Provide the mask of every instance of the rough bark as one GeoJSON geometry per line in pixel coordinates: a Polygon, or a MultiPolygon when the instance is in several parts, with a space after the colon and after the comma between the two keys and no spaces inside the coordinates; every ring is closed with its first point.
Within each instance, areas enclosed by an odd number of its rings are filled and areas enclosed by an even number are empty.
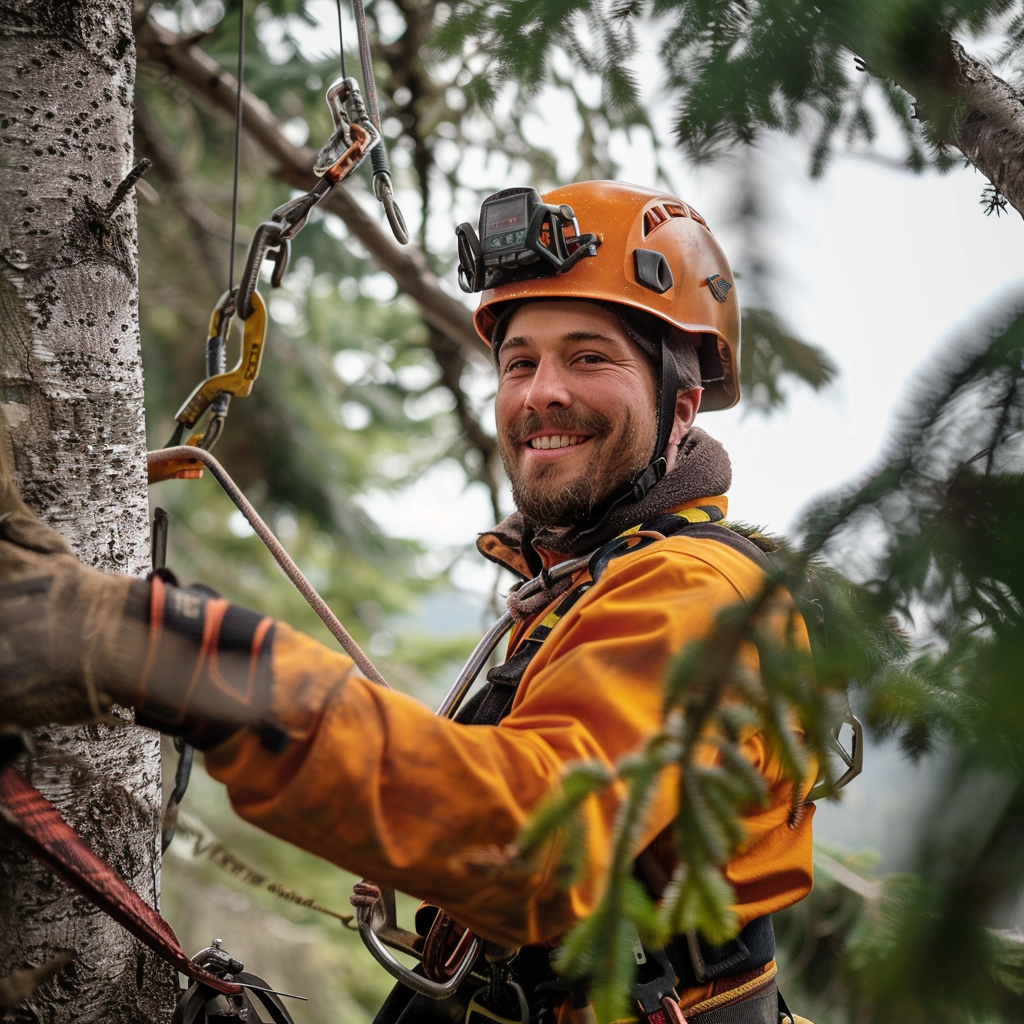
{"type": "Polygon", "coordinates": [[[952,54],[955,68],[954,87],[967,110],[951,140],[969,161],[986,176],[1018,213],[1024,216],[1024,94],[1003,80],[984,64],[966,53],[962,45],[953,41],[952,54]]]}
{"type": "MultiPolygon", "coordinates": [[[[335,188],[322,206],[342,219],[351,232],[394,279],[399,288],[418,304],[426,322],[458,343],[472,356],[480,359],[486,350],[472,327],[472,314],[463,304],[442,289],[424,254],[413,245],[399,246],[346,188],[335,188]]],[[[164,67],[205,101],[233,116],[236,104],[236,79],[187,38],[179,37],[156,24],[147,14],[140,14],[135,31],[141,59],[164,67]]],[[[278,175],[296,189],[309,190],[317,181],[312,172],[314,149],[290,144],[267,104],[243,89],[243,129],[278,165],[278,175]]]]}
{"type": "MultiPolygon", "coordinates": [[[[0,6],[0,398],[12,429],[16,465],[27,501],[66,536],[82,559],[104,569],[139,575],[148,567],[148,528],[139,336],[134,194],[121,186],[133,163],[131,132],[135,53],[129,0],[8,0],[0,6]]],[[[173,974],[123,930],[16,848],[0,843],[0,977],[43,965],[65,949],[72,959],[3,1019],[54,1022],[152,1022],[168,1018],[173,998],[173,974]]],[[[147,901],[156,903],[159,890],[159,752],[155,734],[132,727],[104,725],[39,731],[24,770],[92,847],[147,901]]]]}

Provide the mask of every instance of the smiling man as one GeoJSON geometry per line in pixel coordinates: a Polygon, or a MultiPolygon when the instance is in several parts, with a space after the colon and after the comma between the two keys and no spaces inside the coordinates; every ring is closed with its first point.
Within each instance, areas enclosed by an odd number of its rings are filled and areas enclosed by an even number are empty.
{"type": "MultiPolygon", "coordinates": [[[[591,761],[611,768],[661,729],[663,676],[672,657],[709,630],[719,610],[757,595],[764,571],[747,543],[722,525],[732,472],[724,449],[692,422],[699,408],[727,408],[738,400],[739,317],[729,265],[700,214],[670,194],[609,182],[587,182],[541,196],[531,189],[509,189],[484,201],[478,228],[460,225],[460,280],[466,291],[483,293],[474,320],[498,367],[495,426],[517,511],[477,543],[482,553],[531,583],[508,599],[516,623],[505,659],[451,721],[406,696],[374,686],[354,672],[348,658],[281,624],[160,576],[136,581],[87,570],[20,502],[6,461],[0,490],[0,700],[10,724],[88,720],[113,700],[135,707],[139,723],[184,737],[206,751],[207,770],[225,784],[240,816],[377,883],[416,895],[432,905],[413,949],[423,960],[416,977],[407,972],[377,1019],[382,1022],[588,1021],[586,990],[569,990],[551,973],[549,951],[597,904],[606,880],[620,793],[612,789],[589,798],[583,810],[589,840],[573,882],[560,878],[553,855],[525,863],[509,854],[521,829],[574,762],[591,761]],[[447,984],[460,961],[473,968],[452,995],[447,984]]],[[[768,799],[744,810],[744,840],[725,868],[742,931],[727,947],[712,947],[697,934],[674,939],[638,998],[641,1017],[706,1024],[776,1024],[786,1012],[776,989],[771,914],[805,896],[811,885],[810,814],[793,814],[803,801],[766,736],[751,726],[742,737],[743,752],[764,781],[768,799]]],[[[665,773],[635,840],[639,874],[657,897],[680,864],[673,834],[678,783],[665,773]]],[[[738,655],[752,678],[759,668],[752,648],[738,655]]],[[[787,636],[803,628],[789,616],[787,636]]]]}
{"type": "MultiPolygon", "coordinates": [[[[657,438],[656,368],[634,340],[638,334],[626,326],[629,315],[587,301],[545,301],[524,304],[509,314],[494,351],[499,375],[495,412],[499,447],[517,509],[527,518],[552,530],[591,521],[603,497],[621,488],[649,465],[657,438]]],[[[680,381],[674,420],[664,453],[667,468],[673,467],[678,444],[690,427],[699,405],[701,387],[696,349],[691,349],[689,375],[680,381]]]]}

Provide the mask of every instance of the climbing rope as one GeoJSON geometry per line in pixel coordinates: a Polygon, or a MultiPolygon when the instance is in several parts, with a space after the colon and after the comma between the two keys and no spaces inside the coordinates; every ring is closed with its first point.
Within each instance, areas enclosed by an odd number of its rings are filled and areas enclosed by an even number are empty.
{"type": "Polygon", "coordinates": [[[368,680],[388,688],[388,684],[291,558],[283,546],[223,467],[207,450],[190,446],[176,446],[146,453],[149,465],[171,462],[193,465],[197,462],[203,463],[226,492],[289,579],[310,605],[368,680]]]}

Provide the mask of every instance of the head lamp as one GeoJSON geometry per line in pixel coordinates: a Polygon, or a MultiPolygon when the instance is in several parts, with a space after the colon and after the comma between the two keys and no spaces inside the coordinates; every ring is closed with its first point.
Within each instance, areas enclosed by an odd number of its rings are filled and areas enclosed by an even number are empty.
{"type": "Polygon", "coordinates": [[[583,258],[596,255],[599,240],[596,234],[581,234],[572,208],[567,205],[546,205],[534,188],[518,187],[500,191],[484,200],[481,207],[478,233],[467,221],[456,228],[460,260],[458,274],[461,289],[471,294],[509,282],[554,276],[568,271],[583,258]]]}

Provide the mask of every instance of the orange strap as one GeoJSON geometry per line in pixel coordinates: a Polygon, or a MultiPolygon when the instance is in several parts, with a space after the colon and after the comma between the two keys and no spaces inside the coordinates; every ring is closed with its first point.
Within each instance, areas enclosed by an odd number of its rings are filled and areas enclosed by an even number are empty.
{"type": "Polygon", "coordinates": [[[73,829],[63,820],[55,807],[14,767],[9,765],[0,772],[0,830],[20,843],[55,874],[81,893],[177,970],[217,992],[234,995],[242,992],[242,986],[228,982],[194,964],[183,951],[171,927],[161,915],[146,904],[110,866],[89,849],[73,829]]]}

